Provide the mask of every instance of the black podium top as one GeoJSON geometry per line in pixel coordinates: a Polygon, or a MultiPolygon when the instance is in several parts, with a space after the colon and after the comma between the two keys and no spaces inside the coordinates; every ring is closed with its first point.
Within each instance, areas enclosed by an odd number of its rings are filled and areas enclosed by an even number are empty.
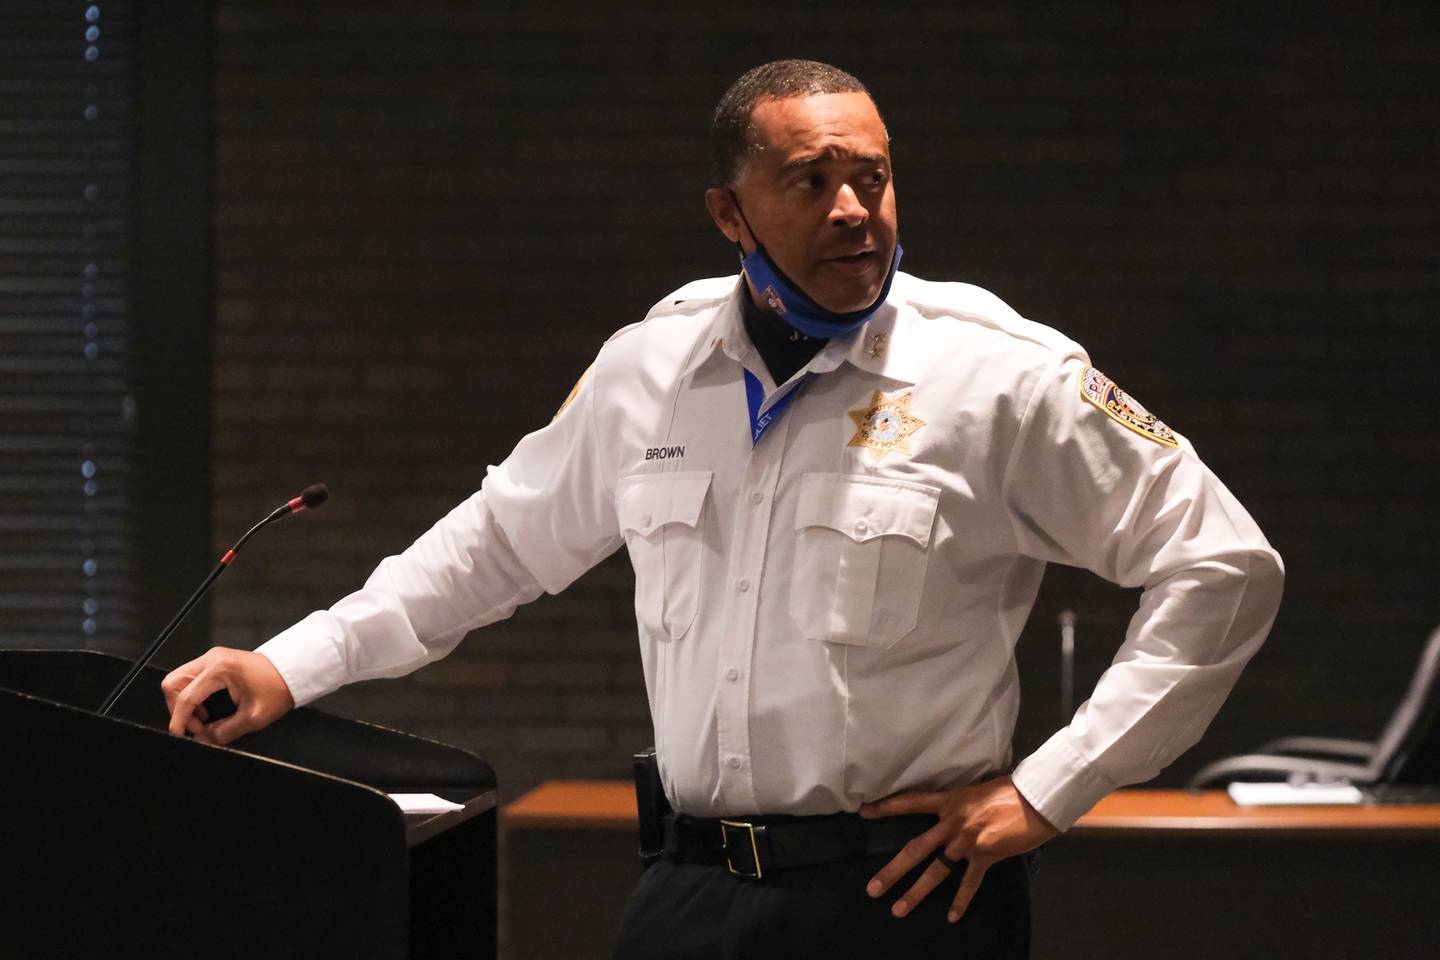
{"type": "Polygon", "coordinates": [[[495,805],[495,777],[488,763],[466,752],[415,736],[302,708],[228,748],[169,736],[158,669],[141,676],[108,718],[93,712],[129,666],[123,659],[89,651],[0,651],[0,750],[5,780],[0,796],[0,905],[0,954],[22,956],[286,956],[409,957],[410,852],[495,805]],[[431,792],[464,805],[460,811],[406,820],[387,792],[431,792]]]}
{"type": "MultiPolygon", "coordinates": [[[[479,793],[496,788],[495,773],[487,762],[464,750],[370,723],[345,719],[305,707],[287,714],[269,728],[246,736],[232,746],[235,750],[342,778],[388,793],[431,792],[462,803],[479,793]]],[[[0,650],[0,688],[93,712],[130,665],[126,660],[109,654],[81,650],[0,650]]],[[[165,672],[148,666],[113,709],[111,717],[165,733],[169,720],[159,686],[165,672]]]]}

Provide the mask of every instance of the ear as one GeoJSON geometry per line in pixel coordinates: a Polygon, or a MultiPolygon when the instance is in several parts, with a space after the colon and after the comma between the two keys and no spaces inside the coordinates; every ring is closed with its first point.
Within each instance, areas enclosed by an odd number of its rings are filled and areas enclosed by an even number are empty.
{"type": "Polygon", "coordinates": [[[706,190],[704,197],[707,210],[719,231],[733,244],[741,244],[742,226],[732,194],[727,188],[713,187],[706,190]]]}

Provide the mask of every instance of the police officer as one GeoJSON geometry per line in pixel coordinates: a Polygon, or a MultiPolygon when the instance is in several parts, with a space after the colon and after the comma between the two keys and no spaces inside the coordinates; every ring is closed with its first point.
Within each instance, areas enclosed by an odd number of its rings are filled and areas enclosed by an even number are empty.
{"type": "Polygon", "coordinates": [[[750,70],[725,93],[712,123],[715,186],[704,197],[711,217],[741,258],[741,275],[689,283],[607,342],[552,424],[526,437],[475,493],[402,554],[384,560],[363,588],[249,652],[215,648],[165,678],[172,730],[224,743],[352,680],[402,674],[450,651],[468,631],[500,619],[542,592],[557,592],[624,543],[636,572],[636,614],[662,784],[675,813],[665,821],[665,857],[642,876],[621,923],[619,957],[1027,956],[1029,925],[1024,857],[1116,787],[1148,778],[1197,740],[1273,622],[1283,573],[1277,553],[1188,443],[1093,366],[1082,348],[972,285],[927,282],[903,273],[888,136],[875,104],[857,78],[822,63],[783,60],[750,70]],[[1019,693],[1013,651],[1048,561],[1080,566],[1145,593],[1113,664],[1068,726],[1015,766],[1009,752],[1019,693]],[[211,724],[200,702],[227,686],[240,710],[211,724]]]}

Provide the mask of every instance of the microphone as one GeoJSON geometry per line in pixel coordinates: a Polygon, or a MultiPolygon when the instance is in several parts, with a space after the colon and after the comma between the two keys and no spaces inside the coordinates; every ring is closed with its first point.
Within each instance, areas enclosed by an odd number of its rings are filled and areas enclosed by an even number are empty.
{"type": "MultiPolygon", "coordinates": [[[[99,716],[106,716],[157,651],[175,631],[198,602],[209,590],[221,573],[230,566],[241,548],[256,532],[270,524],[293,513],[322,506],[329,499],[328,488],[323,484],[315,484],[305,488],[301,494],[277,508],[247,531],[222,557],[217,565],[169,623],[152,642],[143,654],[106,698],[98,710],[99,716]]],[[[211,719],[219,719],[234,712],[235,706],[225,691],[221,690],[206,699],[205,704],[211,719]]]]}

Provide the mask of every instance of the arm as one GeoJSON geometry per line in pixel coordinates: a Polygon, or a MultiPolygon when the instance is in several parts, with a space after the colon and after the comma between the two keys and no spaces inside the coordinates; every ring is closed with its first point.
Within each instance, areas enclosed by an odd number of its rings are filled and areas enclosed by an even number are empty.
{"type": "MultiPolygon", "coordinates": [[[[923,812],[938,815],[939,823],[905,847],[870,883],[866,892],[877,898],[911,870],[941,851],[951,860],[969,860],[948,916],[953,923],[965,912],[990,864],[1032,849],[1068,827],[1105,794],[1124,784],[1149,778],[1197,740],[1268,631],[1279,600],[1282,570],[1279,558],[1242,507],[1197,458],[1182,437],[1169,445],[1119,422],[1081,395],[1085,362],[1076,355],[1058,362],[1037,380],[1006,467],[1003,487],[1017,552],[1040,559],[1087,568],[1123,586],[1144,586],[1141,603],[1112,665],[1070,723],[1006,777],[949,791],[897,795],[861,808],[864,817],[923,812]]],[[[891,908],[902,917],[946,878],[952,869],[937,858],[891,908]]]]}
{"type": "Polygon", "coordinates": [[[1279,604],[1283,574],[1281,561],[1247,513],[1180,437],[1177,446],[1165,445],[1119,422],[1081,396],[1084,362],[1071,357],[1041,381],[1028,409],[1007,470],[1006,491],[1019,550],[1041,559],[1084,567],[1122,586],[1145,588],[1114,661],[1070,723],[1017,766],[1013,779],[1020,793],[1056,828],[1066,829],[1099,799],[1120,786],[1152,777],[1197,741],[1268,632],[1279,604]]]}
{"type": "Polygon", "coordinates": [[[552,424],[523,438],[503,464],[492,468],[481,490],[453,510],[401,554],[384,559],[363,587],[326,610],[318,611],[266,642],[253,653],[217,648],[172,672],[162,684],[171,713],[170,730],[225,742],[270,723],[293,705],[304,705],[353,680],[400,676],[449,653],[470,630],[505,618],[547,589],[555,593],[618,547],[620,541],[611,498],[603,487],[600,449],[593,428],[593,378],[586,378],[552,424]],[[210,725],[200,705],[207,695],[227,688],[238,709],[234,717],[210,725]]]}

